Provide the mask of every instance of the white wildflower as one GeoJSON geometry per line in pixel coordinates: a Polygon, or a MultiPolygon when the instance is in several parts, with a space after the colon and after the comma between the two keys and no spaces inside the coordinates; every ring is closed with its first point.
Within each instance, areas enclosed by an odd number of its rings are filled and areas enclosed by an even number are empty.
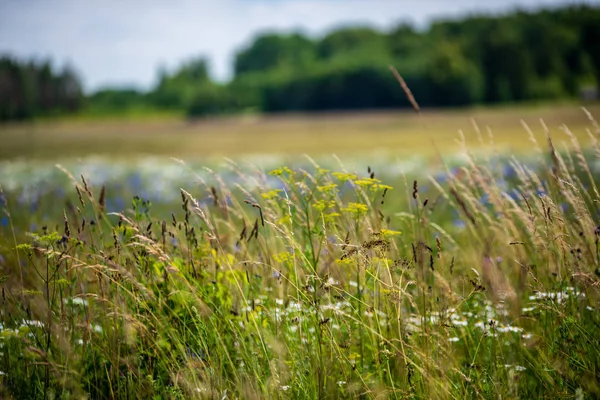
{"type": "Polygon", "coordinates": [[[340,282],[331,277],[329,277],[329,278],[326,283],[326,284],[330,286],[339,285],[340,282]]]}
{"type": "Polygon", "coordinates": [[[302,310],[302,306],[300,303],[293,301],[291,301],[288,306],[288,311],[300,311],[302,310]]]}
{"type": "Polygon", "coordinates": [[[40,321],[36,320],[27,320],[23,319],[22,322],[22,326],[28,326],[43,327],[44,325],[44,323],[40,321]]]}
{"type": "Polygon", "coordinates": [[[503,333],[510,332],[515,332],[517,333],[523,331],[523,329],[519,327],[516,327],[508,325],[509,326],[500,326],[496,328],[497,330],[498,331],[503,333]]]}
{"type": "Polygon", "coordinates": [[[514,366],[511,364],[505,364],[504,367],[508,369],[509,368],[513,368],[517,371],[525,371],[526,369],[525,367],[518,365],[514,365],[514,366]]]}

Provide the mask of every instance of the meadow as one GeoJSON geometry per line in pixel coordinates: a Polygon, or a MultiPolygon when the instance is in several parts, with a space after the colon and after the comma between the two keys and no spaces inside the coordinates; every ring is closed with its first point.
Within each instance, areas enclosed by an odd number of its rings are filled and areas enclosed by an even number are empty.
{"type": "MultiPolygon", "coordinates": [[[[448,110],[423,110],[419,115],[412,111],[346,112],[311,114],[284,114],[277,116],[248,115],[198,120],[188,120],[176,114],[134,114],[119,117],[84,115],[78,118],[51,119],[0,126],[0,160],[24,157],[30,160],[59,160],[97,155],[116,159],[154,155],[192,160],[229,157],[309,154],[315,156],[343,155],[347,158],[364,158],[366,153],[388,154],[394,157],[403,157],[415,155],[432,156],[441,150],[446,154],[455,154],[461,147],[455,143],[460,129],[471,142],[471,146],[479,147],[474,125],[478,126],[484,136],[489,136],[488,130],[493,133],[496,146],[506,152],[525,154],[531,149],[527,132],[523,127],[523,122],[540,135],[544,135],[538,120],[543,119],[550,130],[557,130],[564,124],[586,145],[589,141],[585,131],[589,123],[577,104],[567,103],[563,105],[547,104],[533,104],[526,106],[503,106],[448,110]]],[[[600,104],[592,103],[585,105],[591,114],[596,115],[600,112],[600,104]]]]}
{"type": "Polygon", "coordinates": [[[0,398],[133,399],[391,398],[395,399],[534,398],[596,398],[600,396],[600,226],[598,214],[600,165],[600,106],[591,104],[585,109],[572,105],[556,106],[392,113],[237,118],[190,122],[174,117],[105,121],[59,120],[0,127],[0,398]]]}

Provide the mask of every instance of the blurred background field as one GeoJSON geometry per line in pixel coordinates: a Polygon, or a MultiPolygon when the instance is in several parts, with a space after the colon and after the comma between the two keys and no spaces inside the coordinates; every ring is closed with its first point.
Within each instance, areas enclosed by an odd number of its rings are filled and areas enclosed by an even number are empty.
{"type": "MultiPolygon", "coordinates": [[[[22,159],[55,160],[96,156],[117,159],[151,156],[182,158],[186,160],[243,156],[296,156],[304,154],[319,156],[336,154],[348,157],[358,157],[376,153],[393,157],[407,157],[415,155],[434,157],[438,152],[447,156],[458,151],[459,130],[470,141],[473,148],[479,147],[479,134],[488,142],[492,132],[497,150],[514,154],[525,154],[532,148],[528,128],[541,139],[545,134],[541,120],[560,139],[565,137],[561,127],[568,127],[584,145],[588,142],[589,118],[579,105],[574,104],[550,105],[536,106],[526,105],[491,108],[448,110],[423,110],[419,115],[413,111],[357,112],[333,112],[316,114],[254,115],[218,118],[190,121],[178,116],[149,116],[145,118],[95,118],[46,120],[8,125],[0,127],[0,159],[22,159]]],[[[584,106],[593,115],[598,115],[600,107],[592,103],[584,106]]]]}
{"type": "Polygon", "coordinates": [[[40,3],[30,8],[14,3],[4,4],[0,43],[0,159],[55,160],[93,156],[129,159],[152,155],[187,159],[247,155],[343,154],[353,157],[369,152],[425,156],[456,151],[455,139],[460,129],[469,137],[476,124],[485,135],[491,130],[500,149],[516,154],[530,148],[523,121],[536,132],[541,118],[553,132],[564,124],[586,144],[586,117],[579,107],[585,106],[596,115],[600,74],[600,10],[594,1],[569,4],[554,0],[536,2],[494,2],[484,5],[397,7],[383,0],[368,7],[356,0],[341,8],[334,3],[274,2],[267,7],[260,1],[238,4],[241,10],[263,17],[244,21],[237,12],[221,20],[239,23],[239,29],[221,30],[209,17],[233,5],[202,7],[189,3],[160,11],[164,14],[142,13],[147,24],[133,29],[121,15],[136,16],[139,10],[133,5],[112,9],[93,2],[89,8],[58,1],[52,6],[40,3]],[[397,69],[416,100],[416,104],[399,84],[390,67],[397,69]],[[287,21],[280,27],[263,14],[267,8],[287,21]],[[23,32],[18,18],[26,18],[37,24],[35,30],[23,32]],[[95,25],[96,21],[111,21],[109,32],[95,25]],[[151,24],[174,28],[149,30],[151,24]],[[203,24],[196,24],[193,15],[206,19],[203,24]],[[420,115],[410,110],[420,106],[420,115]]]}
{"type": "Polygon", "coordinates": [[[271,2],[266,9],[262,1],[237,4],[241,9],[258,18],[244,21],[236,12],[221,21],[236,21],[236,30],[221,30],[210,17],[232,5],[202,7],[189,3],[162,10],[162,18],[150,12],[143,14],[147,24],[134,29],[120,17],[139,13],[133,4],[114,9],[95,3],[88,8],[59,1],[52,6],[39,3],[32,7],[11,3],[3,5],[3,22],[0,32],[0,160],[59,160],[97,156],[130,160],[146,156],[175,157],[188,160],[249,155],[346,155],[351,158],[370,153],[425,157],[456,152],[455,140],[460,129],[468,137],[473,135],[475,123],[486,137],[488,129],[494,133],[497,149],[516,154],[530,149],[524,122],[539,134],[541,118],[553,132],[565,124],[585,144],[588,119],[579,107],[584,106],[596,115],[600,74],[600,12],[595,1],[567,4],[549,0],[536,3],[491,2],[484,5],[397,7],[383,0],[368,7],[357,0],[340,9],[335,3],[271,2]],[[389,69],[396,67],[421,109],[418,116],[407,94],[389,69]],[[287,21],[281,27],[263,16],[267,8],[287,21]],[[37,24],[35,30],[22,33],[18,18],[26,18],[37,24]],[[110,32],[95,25],[96,20],[111,21],[110,32]],[[174,28],[149,30],[151,24],[174,28]],[[191,15],[207,19],[198,25],[191,15]]]}

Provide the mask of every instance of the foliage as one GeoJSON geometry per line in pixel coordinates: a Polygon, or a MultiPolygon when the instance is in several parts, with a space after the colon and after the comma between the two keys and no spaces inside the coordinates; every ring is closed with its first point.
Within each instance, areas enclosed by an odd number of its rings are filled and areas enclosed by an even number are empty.
{"type": "Polygon", "coordinates": [[[315,45],[311,40],[299,33],[287,35],[272,33],[264,33],[253,41],[249,47],[238,52],[235,59],[234,66],[234,70],[237,75],[283,67],[290,67],[298,70],[310,68],[310,63],[315,59],[315,45]]]}
{"type": "MultiPolygon", "coordinates": [[[[187,61],[173,71],[159,70],[158,84],[145,94],[123,88],[122,94],[108,88],[88,97],[88,109],[93,112],[153,108],[185,112],[190,117],[255,110],[265,112],[337,110],[410,107],[389,69],[390,64],[398,69],[422,107],[439,107],[574,98],[584,89],[597,88],[600,81],[600,8],[592,5],[570,5],[561,8],[533,11],[518,11],[496,16],[474,15],[456,19],[436,20],[424,31],[404,22],[387,31],[361,26],[340,27],[318,38],[309,37],[301,32],[284,33],[262,32],[236,52],[233,62],[234,77],[227,83],[215,83],[210,76],[207,60],[201,56],[187,61]]],[[[70,70],[56,76],[47,63],[22,63],[6,57],[0,64],[0,119],[23,119],[58,111],[73,111],[82,107],[78,80],[70,70]]]]}
{"type": "Polygon", "coordinates": [[[425,81],[429,83],[430,88],[428,92],[431,97],[430,102],[434,105],[445,106],[443,105],[457,106],[469,104],[481,101],[483,92],[483,82],[478,69],[472,62],[465,57],[458,46],[449,42],[441,42],[436,53],[429,61],[425,68],[425,81]]]}
{"type": "Polygon", "coordinates": [[[207,60],[198,57],[185,63],[173,73],[169,75],[165,70],[160,73],[158,85],[150,95],[151,100],[155,105],[165,108],[170,108],[183,109],[189,105],[197,93],[199,91],[211,84],[208,72],[207,60]]]}
{"type": "Polygon", "coordinates": [[[148,106],[148,102],[146,94],[139,90],[133,88],[129,89],[115,89],[106,89],[100,90],[92,94],[88,99],[89,106],[87,110],[91,113],[108,113],[115,112],[148,106]]]}
{"type": "Polygon", "coordinates": [[[236,62],[256,66],[251,69],[237,68],[234,81],[250,74],[260,83],[258,89],[263,99],[260,105],[263,111],[354,109],[359,108],[385,108],[408,106],[387,67],[392,64],[397,67],[422,106],[450,106],[575,97],[581,88],[597,84],[600,68],[597,58],[596,41],[591,39],[599,31],[595,22],[600,13],[596,6],[571,6],[562,8],[532,12],[519,11],[499,16],[471,16],[458,20],[437,20],[426,31],[419,31],[404,22],[386,33],[365,27],[346,27],[338,29],[313,42],[306,38],[302,41],[296,33],[293,43],[303,43],[302,51],[297,50],[288,36],[271,34],[256,37],[252,44],[238,53],[236,62]],[[265,43],[271,43],[271,58],[265,56],[265,43]],[[302,62],[284,54],[302,54],[302,62]]]}
{"type": "Polygon", "coordinates": [[[43,115],[48,115],[65,112],[73,112],[82,108],[83,98],[79,79],[70,67],[66,67],[59,71],[55,70],[49,61],[35,61],[23,62],[11,57],[5,56],[0,58],[0,122],[8,120],[21,120],[43,115]]]}

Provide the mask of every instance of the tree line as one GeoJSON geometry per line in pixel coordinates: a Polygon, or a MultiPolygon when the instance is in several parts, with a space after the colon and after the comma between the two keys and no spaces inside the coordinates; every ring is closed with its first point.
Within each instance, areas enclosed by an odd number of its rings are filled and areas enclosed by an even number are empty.
{"type": "MultiPolygon", "coordinates": [[[[600,81],[600,8],[588,4],[528,12],[519,11],[497,16],[482,15],[435,21],[422,31],[408,23],[401,23],[386,32],[364,26],[343,27],[316,39],[300,33],[263,33],[237,52],[234,59],[234,76],[229,82],[219,83],[210,78],[208,61],[201,57],[188,61],[172,72],[162,71],[155,87],[146,92],[114,89],[98,91],[85,99],[85,107],[100,111],[121,110],[139,107],[182,110],[191,116],[198,116],[251,111],[270,112],[367,109],[409,107],[409,102],[387,67],[396,66],[422,107],[440,107],[501,103],[530,100],[548,100],[577,97],[583,88],[598,88],[600,81]]],[[[31,85],[41,73],[26,74],[28,84],[11,84],[13,78],[22,83],[24,77],[21,72],[6,75],[5,60],[0,69],[0,88],[8,82],[13,91],[9,98],[15,98],[34,109],[31,113],[12,114],[2,111],[2,117],[33,115],[47,109],[41,106],[41,86],[31,85]]],[[[56,96],[56,108],[67,108],[56,96]]],[[[2,97],[2,110],[6,108],[6,97],[2,97]]]]}
{"type": "Polygon", "coordinates": [[[79,110],[83,104],[83,98],[80,80],[72,68],[68,67],[59,70],[53,67],[49,61],[43,61],[33,60],[25,62],[3,55],[0,59],[0,121],[30,119],[38,116],[62,113],[71,113],[79,110]]]}

